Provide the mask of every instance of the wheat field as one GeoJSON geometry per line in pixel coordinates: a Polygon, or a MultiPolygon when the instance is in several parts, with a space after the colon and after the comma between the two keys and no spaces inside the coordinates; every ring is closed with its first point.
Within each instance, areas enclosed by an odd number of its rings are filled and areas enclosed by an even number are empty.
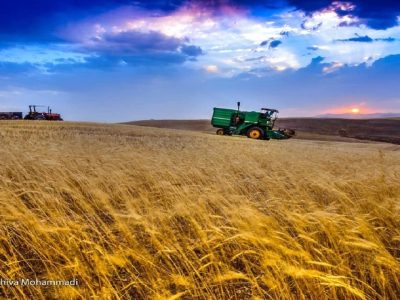
{"type": "Polygon", "coordinates": [[[400,146],[387,144],[324,142],[299,140],[275,141],[256,141],[241,137],[223,137],[210,134],[122,125],[5,121],[0,123],[0,279],[26,278],[78,280],[79,286],[0,286],[0,298],[15,299],[320,299],[397,299],[400,293],[400,146]]]}

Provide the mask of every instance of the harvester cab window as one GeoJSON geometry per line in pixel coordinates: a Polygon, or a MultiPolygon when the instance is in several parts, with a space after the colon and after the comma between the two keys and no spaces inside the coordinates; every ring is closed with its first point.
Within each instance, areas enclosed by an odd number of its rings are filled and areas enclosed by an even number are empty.
{"type": "Polygon", "coordinates": [[[270,110],[262,109],[261,112],[261,114],[267,118],[273,117],[272,116],[274,112],[270,110]]]}
{"type": "Polygon", "coordinates": [[[243,123],[244,120],[241,118],[239,114],[235,115],[233,117],[233,125],[236,126],[241,125],[239,124],[243,123]]]}

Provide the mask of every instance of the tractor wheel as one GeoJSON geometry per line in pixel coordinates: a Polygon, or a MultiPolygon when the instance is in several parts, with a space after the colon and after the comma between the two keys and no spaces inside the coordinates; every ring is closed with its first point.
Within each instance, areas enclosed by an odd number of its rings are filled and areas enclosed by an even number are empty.
{"type": "Polygon", "coordinates": [[[251,127],[247,132],[247,136],[248,138],[257,139],[263,139],[264,135],[264,131],[261,128],[257,127],[251,127]]]}
{"type": "Polygon", "coordinates": [[[225,135],[225,131],[222,129],[218,129],[216,132],[217,135],[225,135]]]}

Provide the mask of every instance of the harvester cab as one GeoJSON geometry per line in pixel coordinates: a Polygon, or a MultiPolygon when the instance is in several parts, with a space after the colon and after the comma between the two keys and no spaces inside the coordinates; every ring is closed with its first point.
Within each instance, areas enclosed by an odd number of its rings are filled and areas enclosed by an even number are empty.
{"type": "Polygon", "coordinates": [[[211,124],[218,129],[217,132],[218,135],[245,135],[250,138],[255,139],[263,139],[267,140],[272,139],[287,139],[295,135],[295,131],[291,129],[280,129],[274,130],[275,122],[277,119],[279,111],[275,109],[266,108],[262,108],[261,112],[249,111],[240,111],[240,102],[237,102],[237,110],[222,108],[214,108],[211,124]]]}
{"type": "Polygon", "coordinates": [[[267,119],[270,119],[270,129],[272,130],[275,124],[275,122],[278,118],[278,115],[279,111],[275,109],[263,108],[261,108],[261,117],[263,117],[267,119]]]}

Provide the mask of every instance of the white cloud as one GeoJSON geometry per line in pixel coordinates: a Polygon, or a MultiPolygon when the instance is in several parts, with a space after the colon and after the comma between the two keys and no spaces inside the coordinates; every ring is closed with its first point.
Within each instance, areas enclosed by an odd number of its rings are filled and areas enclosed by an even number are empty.
{"type": "Polygon", "coordinates": [[[327,74],[327,73],[331,73],[339,69],[344,66],[344,64],[339,62],[335,62],[331,64],[330,65],[323,68],[323,72],[327,74]]]}
{"type": "Polygon", "coordinates": [[[340,17],[334,10],[339,8],[350,13],[356,8],[351,3],[335,1],[328,8],[310,15],[297,11],[290,10],[277,12],[269,17],[253,17],[245,11],[235,11],[222,15],[192,6],[182,8],[167,15],[152,15],[147,12],[125,7],[68,26],[60,32],[69,41],[70,45],[56,45],[53,49],[36,47],[6,49],[0,50],[0,60],[10,62],[28,62],[44,66],[48,63],[84,62],[86,57],[96,55],[92,53],[83,54],[75,51],[80,46],[86,46],[96,43],[100,43],[105,35],[132,31],[143,32],[155,31],[167,36],[184,40],[191,44],[202,47],[204,55],[197,57],[197,61],[187,61],[186,66],[193,68],[207,70],[205,66],[215,66],[220,76],[233,76],[240,73],[263,68],[279,71],[302,68],[308,65],[314,56],[324,56],[324,63],[333,64],[326,68],[327,72],[346,64],[351,66],[363,63],[370,65],[376,60],[392,54],[400,54],[400,26],[381,30],[375,30],[359,24],[358,18],[350,15],[340,17]],[[356,36],[370,36],[374,42],[348,42],[342,41],[356,36]],[[273,40],[282,42],[275,48],[269,47],[268,43],[273,40]],[[383,41],[388,37],[395,38],[393,42],[383,41]],[[262,46],[264,41],[270,41],[262,46]]]}
{"type": "Polygon", "coordinates": [[[118,27],[114,24],[96,24],[96,30],[110,27],[114,30],[122,31],[137,30],[147,31],[151,30],[160,32],[168,36],[188,39],[190,43],[201,47],[205,54],[195,62],[186,62],[192,68],[204,68],[204,66],[215,66],[219,74],[229,76],[255,69],[264,68],[280,71],[288,69],[297,69],[307,66],[315,56],[325,57],[324,62],[333,64],[324,72],[330,72],[344,65],[357,65],[363,63],[371,64],[376,60],[391,54],[400,53],[400,26],[383,30],[375,30],[359,24],[357,17],[349,16],[339,16],[334,10],[340,7],[342,11],[346,10],[350,12],[355,9],[353,4],[345,2],[333,2],[332,6],[322,11],[314,13],[310,16],[300,12],[287,11],[273,16],[273,21],[267,19],[254,18],[243,12],[237,12],[226,16],[214,15],[209,12],[185,7],[169,15],[163,16],[140,16],[136,13],[132,13],[132,19],[125,13],[125,21],[118,21],[118,27]],[[392,37],[397,40],[390,42],[381,40],[370,43],[338,41],[355,37],[355,33],[361,36],[369,36],[374,39],[381,39],[392,37]],[[259,44],[268,40],[279,40],[283,43],[274,49],[259,44]],[[310,45],[314,50],[310,51],[310,45]]]}

